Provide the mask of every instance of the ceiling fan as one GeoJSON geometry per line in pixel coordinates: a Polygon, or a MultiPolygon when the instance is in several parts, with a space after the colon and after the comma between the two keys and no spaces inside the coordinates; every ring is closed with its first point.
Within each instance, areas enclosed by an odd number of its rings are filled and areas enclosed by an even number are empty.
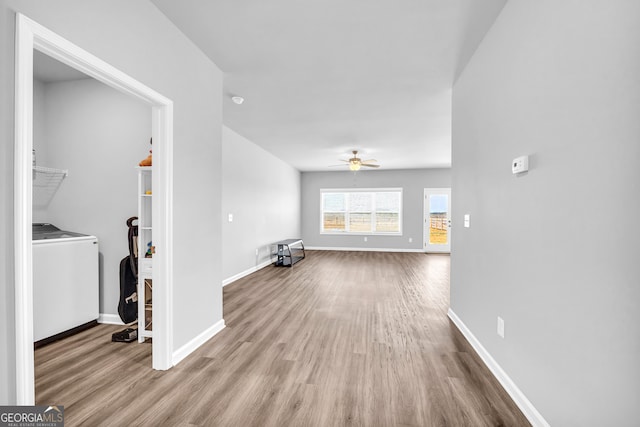
{"type": "MultiPolygon", "coordinates": [[[[355,172],[359,170],[362,166],[366,167],[377,168],[381,166],[373,163],[378,161],[374,159],[364,160],[364,161],[357,157],[358,150],[353,150],[353,157],[347,160],[340,159],[340,161],[344,162],[348,165],[350,170],[355,172]]],[[[340,164],[338,165],[331,165],[334,166],[343,166],[346,164],[340,164]]]]}

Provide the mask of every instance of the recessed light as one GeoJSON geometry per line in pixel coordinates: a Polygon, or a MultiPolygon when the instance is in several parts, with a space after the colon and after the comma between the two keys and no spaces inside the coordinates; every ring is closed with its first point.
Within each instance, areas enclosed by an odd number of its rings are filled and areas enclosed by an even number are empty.
{"type": "Polygon", "coordinates": [[[244,102],[244,98],[240,96],[234,96],[231,98],[234,103],[238,105],[242,104],[244,102]]]}

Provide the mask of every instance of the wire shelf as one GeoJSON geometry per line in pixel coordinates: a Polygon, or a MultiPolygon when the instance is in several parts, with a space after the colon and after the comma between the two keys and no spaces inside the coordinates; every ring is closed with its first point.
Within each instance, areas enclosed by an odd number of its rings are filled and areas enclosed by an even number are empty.
{"type": "Polygon", "coordinates": [[[65,177],[68,176],[68,170],[64,170],[44,167],[40,166],[33,166],[33,205],[37,207],[44,207],[48,205],[57,191],[65,177]]]}

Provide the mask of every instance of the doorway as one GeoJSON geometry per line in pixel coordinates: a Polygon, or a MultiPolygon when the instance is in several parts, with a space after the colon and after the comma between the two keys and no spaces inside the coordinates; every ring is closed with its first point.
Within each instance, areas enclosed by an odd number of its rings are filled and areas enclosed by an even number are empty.
{"type": "Polygon", "coordinates": [[[450,253],[451,249],[451,188],[426,188],[424,191],[424,242],[423,246],[426,253],[450,253]]]}
{"type": "Polygon", "coordinates": [[[155,333],[152,345],[152,364],[154,369],[165,370],[172,367],[173,335],[172,307],[173,225],[172,220],[173,180],[173,102],[72,43],[23,15],[16,14],[15,137],[14,170],[15,310],[16,360],[16,396],[18,405],[33,405],[35,400],[33,334],[32,194],[33,104],[33,54],[35,49],[117,90],[144,102],[152,107],[151,133],[154,143],[153,204],[155,257],[153,274],[154,292],[153,316],[155,333]]]}

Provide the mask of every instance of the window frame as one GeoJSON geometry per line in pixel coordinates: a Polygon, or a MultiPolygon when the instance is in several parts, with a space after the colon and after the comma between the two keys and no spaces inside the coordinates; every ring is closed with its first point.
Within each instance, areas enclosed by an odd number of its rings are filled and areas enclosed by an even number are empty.
{"type": "MultiPolygon", "coordinates": [[[[361,236],[366,235],[399,236],[403,236],[403,188],[321,188],[319,192],[320,204],[320,216],[319,227],[321,235],[357,235],[361,236]],[[399,193],[398,216],[398,231],[373,231],[377,223],[376,220],[376,198],[375,193],[399,193]],[[349,229],[350,223],[349,196],[352,193],[373,193],[371,216],[371,223],[372,231],[352,231],[349,229]],[[345,194],[345,206],[344,215],[345,231],[333,230],[324,230],[324,194],[335,193],[345,194]]],[[[327,211],[327,213],[338,213],[338,211],[327,211]]],[[[362,212],[354,211],[353,213],[361,214],[362,212]]]]}

